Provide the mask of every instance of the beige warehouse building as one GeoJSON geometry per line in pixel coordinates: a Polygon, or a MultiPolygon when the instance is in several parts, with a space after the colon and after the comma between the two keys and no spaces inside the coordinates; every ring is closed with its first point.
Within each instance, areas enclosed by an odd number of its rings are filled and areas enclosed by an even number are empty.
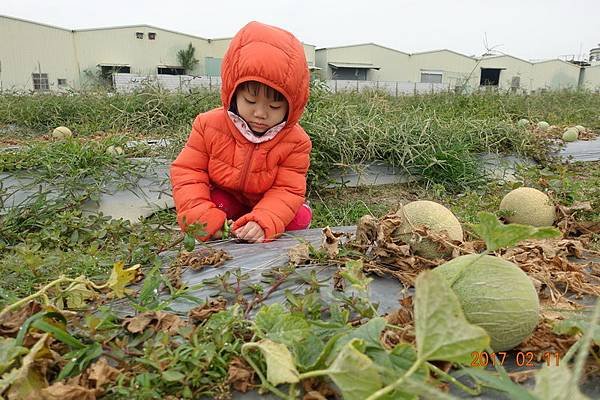
{"type": "MultiPolygon", "coordinates": [[[[222,59],[232,38],[209,39],[147,25],[139,25],[79,30],[72,30],[6,16],[0,16],[0,63],[0,84],[2,90],[44,90],[79,89],[89,81],[103,79],[110,82],[112,74],[117,73],[144,75],[181,75],[185,73],[200,76],[219,76],[222,59]],[[199,62],[192,71],[186,71],[181,67],[177,57],[178,51],[186,49],[190,42],[195,50],[195,57],[199,62]]],[[[309,67],[315,69],[315,45],[303,44],[309,67]]]]}
{"type": "MultiPolygon", "coordinates": [[[[6,16],[0,17],[0,90],[52,90],[79,89],[97,80],[113,83],[112,76],[117,73],[139,76],[168,76],[185,74],[204,77],[216,77],[220,75],[221,61],[232,38],[210,39],[146,25],[138,25],[80,30],[72,30],[6,16]],[[195,50],[195,56],[199,61],[192,71],[185,71],[178,61],[177,52],[186,48],[191,43],[195,50]]],[[[600,74],[595,66],[585,67],[556,59],[533,63],[508,55],[499,55],[476,58],[445,49],[411,54],[373,43],[362,44],[316,49],[314,45],[304,44],[305,55],[310,69],[318,72],[321,78],[338,82],[357,82],[345,86],[350,89],[370,86],[357,85],[361,81],[374,83],[369,87],[386,87],[391,92],[400,93],[410,92],[411,85],[434,85],[445,90],[452,90],[461,85],[473,90],[485,85],[520,93],[540,90],[584,87],[593,90],[600,90],[600,74]],[[408,92],[399,87],[398,83],[408,84],[408,92]]]]}
{"type": "Polygon", "coordinates": [[[372,43],[317,49],[315,57],[317,67],[321,69],[321,75],[322,79],[389,81],[405,81],[409,74],[408,65],[409,54],[372,43]]]}
{"type": "Polygon", "coordinates": [[[463,85],[472,86],[476,86],[478,82],[478,75],[476,66],[477,62],[474,58],[446,49],[415,53],[411,54],[409,60],[410,70],[409,80],[415,82],[430,83],[444,83],[451,87],[455,87],[463,85]]]}
{"type": "Polygon", "coordinates": [[[585,68],[582,79],[582,86],[586,88],[586,89],[600,91],[600,64],[596,64],[598,65],[594,65],[586,67],[585,68]]]}
{"type": "MultiPolygon", "coordinates": [[[[573,88],[582,87],[582,66],[557,59],[532,63],[509,55],[490,55],[482,57],[472,57],[446,49],[409,54],[372,43],[354,45],[316,49],[316,64],[321,70],[321,78],[328,80],[336,80],[394,81],[441,84],[450,89],[465,85],[472,90],[481,87],[493,87],[518,93],[535,91],[573,88]]],[[[584,86],[589,89],[600,90],[600,81],[593,70],[584,86]]]]}

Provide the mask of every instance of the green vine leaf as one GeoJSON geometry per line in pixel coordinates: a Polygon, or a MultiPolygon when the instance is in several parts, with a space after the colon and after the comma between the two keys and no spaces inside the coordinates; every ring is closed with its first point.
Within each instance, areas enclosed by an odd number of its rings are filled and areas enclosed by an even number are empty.
{"type": "Polygon", "coordinates": [[[479,223],[472,226],[479,237],[485,241],[487,250],[491,252],[495,251],[501,248],[509,247],[514,245],[521,241],[529,239],[544,239],[561,237],[561,233],[558,229],[551,227],[544,227],[538,228],[528,225],[512,224],[504,225],[494,214],[487,212],[478,212],[479,223]]]}
{"type": "Polygon", "coordinates": [[[581,393],[578,387],[573,387],[572,380],[572,372],[564,363],[557,366],[544,366],[540,371],[536,373],[536,385],[533,393],[541,399],[548,400],[589,400],[589,398],[581,393]]]}
{"type": "Polygon", "coordinates": [[[326,372],[334,382],[341,390],[343,398],[349,400],[363,400],[383,386],[378,372],[378,368],[369,357],[362,353],[359,348],[364,346],[363,340],[355,338],[346,344],[326,372]]]}
{"type": "Polygon", "coordinates": [[[485,330],[468,322],[465,317],[458,299],[444,279],[431,271],[424,271],[416,278],[415,311],[415,325],[418,356],[420,360],[442,360],[468,364],[472,351],[482,351],[489,347],[490,339],[485,330]]]}
{"type": "Polygon", "coordinates": [[[264,339],[251,345],[258,347],[263,355],[267,366],[267,379],[272,385],[276,386],[282,383],[295,383],[299,382],[299,374],[295,366],[294,360],[291,353],[285,345],[268,339],[264,339]]]}

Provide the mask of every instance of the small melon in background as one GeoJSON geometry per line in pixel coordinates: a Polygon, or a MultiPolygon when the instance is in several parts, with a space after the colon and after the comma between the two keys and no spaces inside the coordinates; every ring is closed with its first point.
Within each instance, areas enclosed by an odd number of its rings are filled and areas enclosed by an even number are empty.
{"type": "Polygon", "coordinates": [[[55,128],[52,133],[52,137],[56,139],[63,139],[68,138],[73,136],[72,132],[68,127],[62,126],[58,126],[60,127],[55,128]]]}
{"type": "Polygon", "coordinates": [[[577,140],[578,139],[579,131],[575,128],[569,128],[564,132],[562,136],[562,140],[566,142],[573,142],[577,140]]]}
{"type": "Polygon", "coordinates": [[[488,255],[470,254],[458,257],[435,268],[433,272],[439,274],[444,277],[459,300],[466,318],[469,322],[482,328],[487,332],[491,339],[490,347],[495,351],[503,351],[512,349],[532,334],[538,323],[539,317],[539,299],[532,280],[515,264],[501,258],[488,255]]]}
{"type": "Polygon", "coordinates": [[[399,239],[410,245],[414,253],[420,256],[432,259],[441,258],[451,255],[452,248],[446,248],[441,244],[432,241],[427,239],[423,239],[418,235],[413,233],[415,228],[425,226],[430,230],[437,233],[445,233],[452,240],[463,241],[463,230],[461,224],[452,212],[442,205],[432,201],[421,200],[411,202],[403,206],[396,214],[403,220],[393,234],[395,239],[399,239]]]}
{"type": "Polygon", "coordinates": [[[520,187],[509,192],[502,200],[499,208],[510,212],[510,215],[506,217],[507,222],[533,226],[537,227],[548,226],[552,226],[555,219],[555,207],[548,196],[544,193],[534,188],[526,187],[520,187]]]}
{"type": "Polygon", "coordinates": [[[542,131],[547,131],[550,125],[545,121],[539,121],[537,125],[537,128],[542,131]]]}
{"type": "Polygon", "coordinates": [[[529,126],[530,125],[530,121],[527,119],[524,118],[519,120],[518,119],[517,126],[521,128],[525,128],[529,126]]]}
{"type": "Polygon", "coordinates": [[[581,133],[585,131],[587,129],[581,125],[576,125],[574,128],[579,132],[577,133],[581,133]]]}
{"type": "Polygon", "coordinates": [[[111,145],[106,149],[106,153],[112,155],[122,155],[124,152],[123,148],[120,146],[115,146],[111,145]]]}

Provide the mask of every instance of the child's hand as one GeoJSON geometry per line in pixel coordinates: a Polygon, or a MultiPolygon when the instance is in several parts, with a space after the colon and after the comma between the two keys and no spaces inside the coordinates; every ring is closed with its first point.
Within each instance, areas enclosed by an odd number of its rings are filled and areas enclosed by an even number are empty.
{"type": "Polygon", "coordinates": [[[211,238],[211,240],[216,239],[227,239],[229,238],[231,233],[230,229],[233,224],[233,220],[229,219],[224,222],[223,228],[215,232],[211,238]]]}
{"type": "Polygon", "coordinates": [[[263,229],[257,223],[253,221],[246,222],[246,224],[234,231],[235,236],[240,239],[250,242],[263,242],[265,234],[263,229]]]}

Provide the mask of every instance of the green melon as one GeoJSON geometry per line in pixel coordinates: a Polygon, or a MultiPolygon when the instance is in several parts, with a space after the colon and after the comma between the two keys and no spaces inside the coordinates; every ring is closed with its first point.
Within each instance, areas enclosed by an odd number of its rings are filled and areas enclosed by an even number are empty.
{"type": "Polygon", "coordinates": [[[529,126],[530,125],[530,121],[527,119],[524,118],[519,120],[518,119],[517,126],[521,128],[525,128],[529,126]]]}
{"type": "Polygon", "coordinates": [[[575,128],[569,128],[563,133],[562,137],[563,141],[568,142],[573,142],[577,140],[578,139],[579,131],[575,128]]]}
{"type": "Polygon", "coordinates": [[[539,121],[537,125],[537,128],[542,131],[547,131],[550,125],[545,121],[539,121]]]}
{"type": "Polygon", "coordinates": [[[515,347],[530,335],[538,324],[539,314],[539,300],[534,286],[530,278],[516,265],[501,258],[485,255],[472,254],[458,257],[434,269],[434,273],[440,274],[447,280],[460,302],[466,318],[469,322],[482,328],[488,333],[491,339],[491,348],[495,351],[505,351],[515,347]]]}
{"type": "Polygon", "coordinates": [[[124,152],[123,148],[120,146],[115,146],[111,145],[106,149],[106,153],[112,155],[122,155],[124,152]]]}
{"type": "Polygon", "coordinates": [[[555,208],[552,202],[548,196],[542,192],[536,189],[528,187],[520,187],[509,192],[502,200],[499,209],[509,211],[509,215],[506,218],[507,222],[535,226],[535,227],[548,226],[552,226],[555,219],[555,208]]]}
{"type": "Polygon", "coordinates": [[[420,256],[433,259],[446,257],[451,254],[452,249],[440,244],[427,239],[423,239],[414,232],[414,228],[424,226],[435,232],[440,233],[444,232],[451,240],[463,241],[463,230],[461,224],[451,211],[442,205],[432,201],[421,200],[409,203],[402,207],[396,214],[403,220],[393,233],[394,237],[410,245],[414,253],[420,256]]]}
{"type": "Polygon", "coordinates": [[[62,126],[58,126],[60,127],[55,128],[52,133],[52,137],[56,139],[62,139],[70,137],[73,137],[72,132],[68,127],[62,126]]]}

